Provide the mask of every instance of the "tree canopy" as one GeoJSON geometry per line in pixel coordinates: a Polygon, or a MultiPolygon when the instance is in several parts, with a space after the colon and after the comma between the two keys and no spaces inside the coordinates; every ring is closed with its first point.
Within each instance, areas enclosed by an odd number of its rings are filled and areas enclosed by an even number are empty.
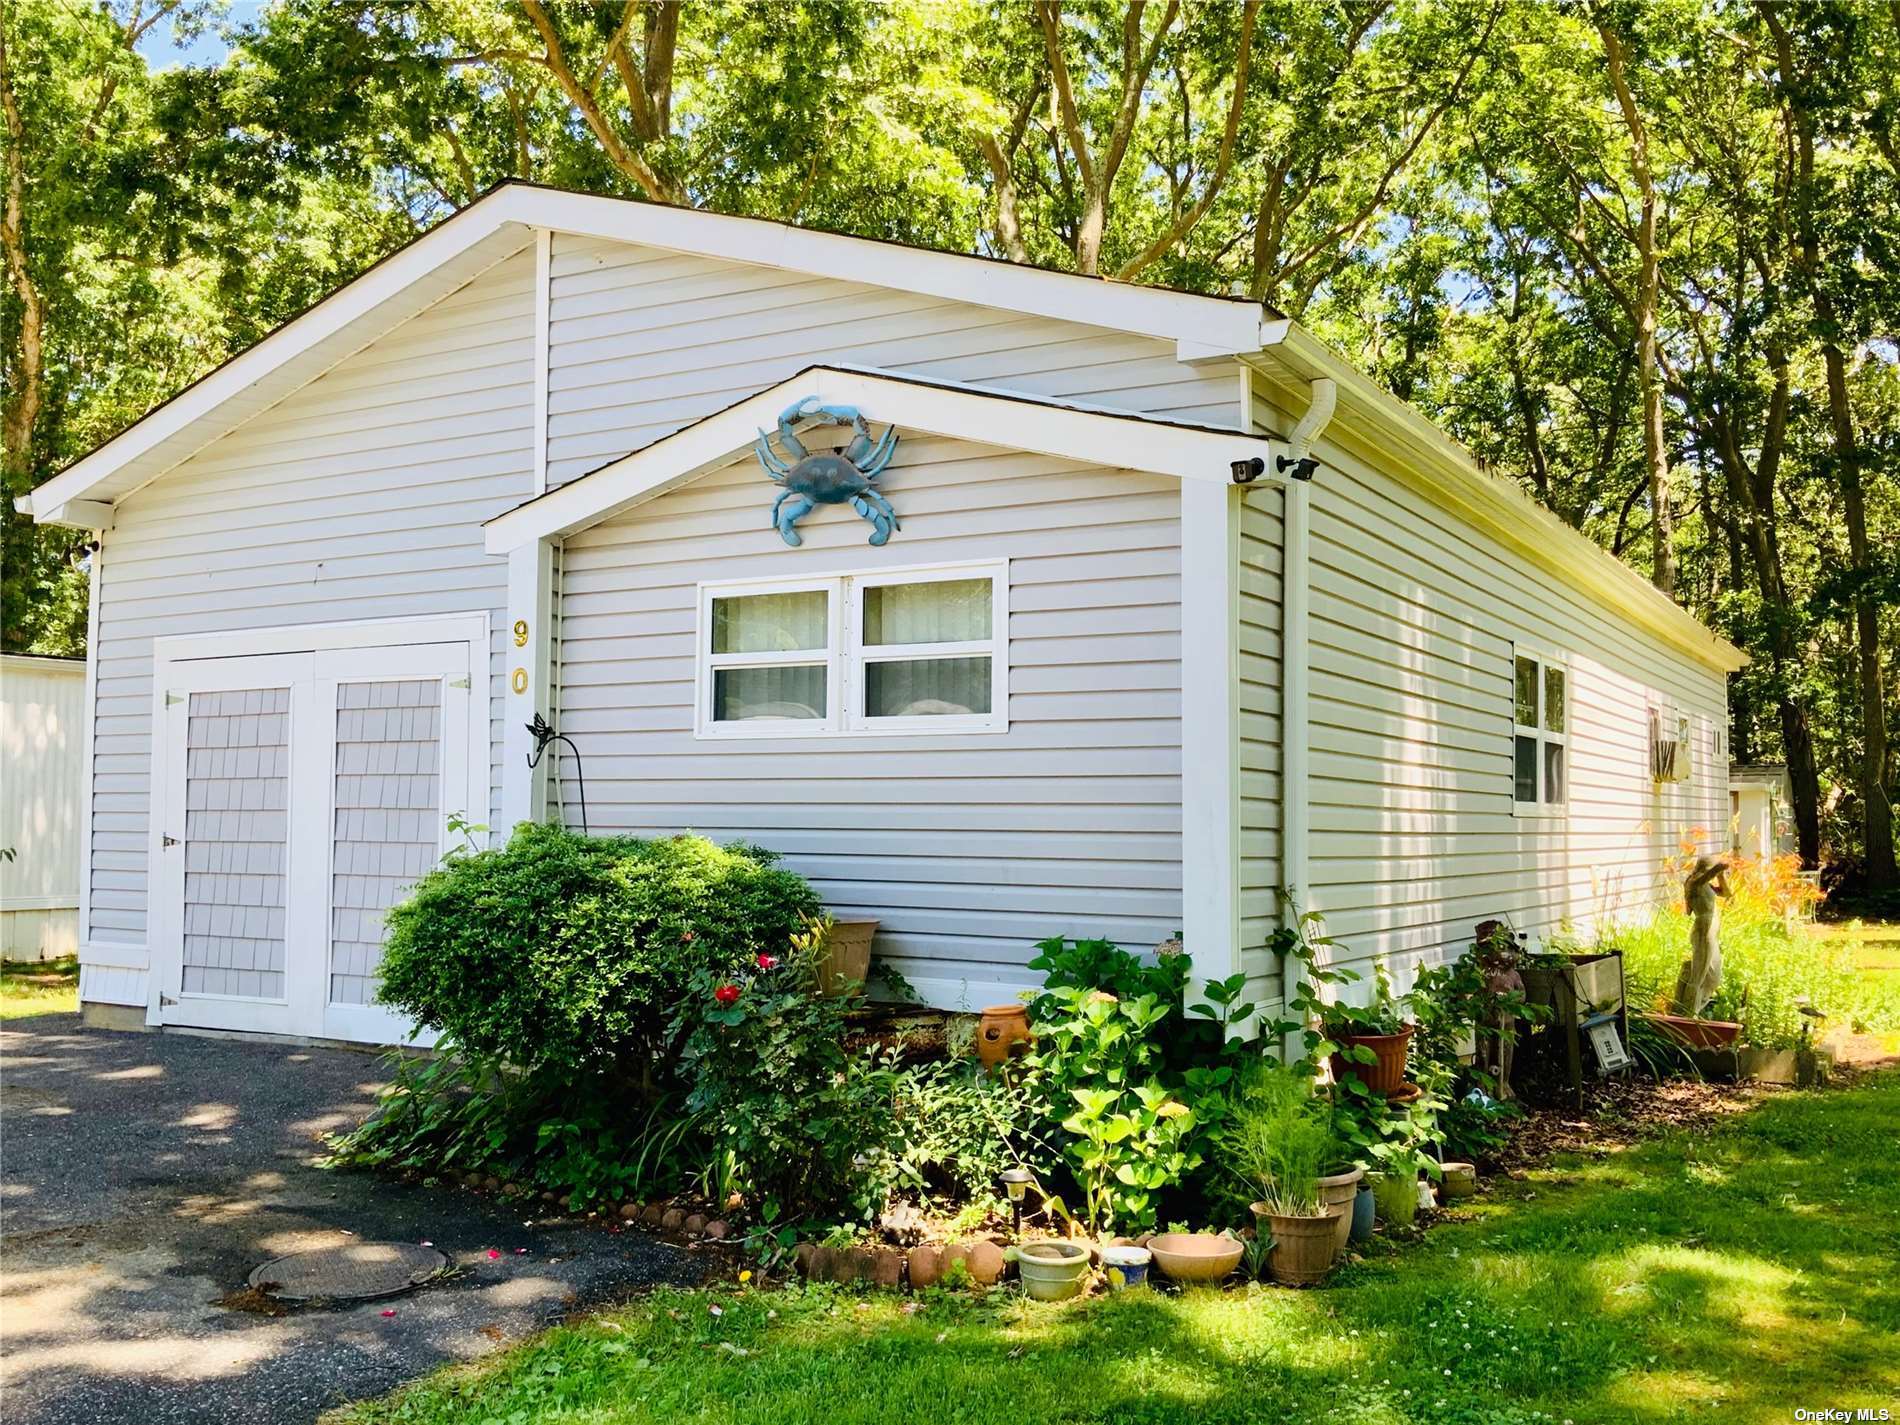
{"type": "Polygon", "coordinates": [[[1875,887],[1893,886],[1891,726],[1900,669],[1900,8],[1822,0],[1796,7],[1727,0],[950,0],[423,0],[285,0],[235,19],[211,0],[15,0],[0,11],[0,111],[4,135],[4,632],[6,646],[68,652],[84,640],[84,548],[69,534],[27,527],[10,505],[25,490],[401,242],[511,176],[1137,280],[1251,295],[1303,321],[1571,523],[1754,655],[1732,686],[1732,755],[1790,766],[1802,854],[1875,887]],[[212,31],[225,42],[217,63],[150,65],[160,41],[212,31]]]}

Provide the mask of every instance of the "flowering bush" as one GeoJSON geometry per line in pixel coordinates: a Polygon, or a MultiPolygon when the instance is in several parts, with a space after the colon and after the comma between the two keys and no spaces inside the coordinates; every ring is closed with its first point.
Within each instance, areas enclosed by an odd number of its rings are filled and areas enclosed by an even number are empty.
{"type": "Polygon", "coordinates": [[[848,999],[816,993],[818,944],[807,937],[782,955],[758,953],[749,972],[731,977],[708,966],[693,974],[678,1002],[671,1027],[680,1049],[679,1072],[689,1085],[685,1107],[706,1122],[723,1179],[741,1185],[755,1198],[764,1221],[842,1209],[866,1219],[882,1207],[893,1176],[893,1079],[888,1070],[844,1047],[848,999]]]}
{"type": "Polygon", "coordinates": [[[728,980],[757,956],[781,953],[820,905],[804,879],[776,867],[769,853],[688,836],[655,841],[583,837],[557,827],[525,824],[504,847],[457,856],[420,879],[411,897],[390,911],[380,999],[473,1052],[523,1069],[622,1076],[652,1096],[663,1080],[667,1030],[680,988],[696,972],[711,971],[728,980]]]}

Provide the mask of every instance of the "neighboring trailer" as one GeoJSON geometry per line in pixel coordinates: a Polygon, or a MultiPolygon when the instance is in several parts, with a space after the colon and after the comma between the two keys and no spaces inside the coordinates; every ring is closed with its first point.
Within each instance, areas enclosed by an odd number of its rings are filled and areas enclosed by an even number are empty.
{"type": "Polygon", "coordinates": [[[77,951],[80,868],[80,810],[84,794],[83,727],[87,663],[81,659],[0,653],[0,797],[0,846],[13,854],[0,858],[0,957],[11,960],[44,960],[73,954],[77,951]]]}
{"type": "Polygon", "coordinates": [[[1246,971],[1264,1001],[1280,992],[1265,942],[1288,902],[1323,912],[1347,959],[1386,959],[1401,985],[1495,914],[1539,935],[1652,905],[1666,857],[1722,842],[1727,815],[1725,678],[1742,656],[1284,320],[1249,303],[1113,284],[730,218],[511,185],[465,210],[46,484],[25,503],[35,517],[97,530],[81,992],[94,1019],[375,1041],[403,1028],[372,1004],[382,909],[472,821],[495,829],[554,815],[594,831],[742,838],[782,852],[838,912],[879,918],[878,950],[935,1005],[971,1009],[1026,988],[1036,940],[1102,934],[1141,949],[1181,930],[1202,974],[1246,971]],[[877,484],[900,524],[883,546],[848,505],[818,506],[783,540],[753,441],[806,396],[853,408],[898,443],[877,484]],[[573,738],[528,767],[534,714],[573,738]]]}

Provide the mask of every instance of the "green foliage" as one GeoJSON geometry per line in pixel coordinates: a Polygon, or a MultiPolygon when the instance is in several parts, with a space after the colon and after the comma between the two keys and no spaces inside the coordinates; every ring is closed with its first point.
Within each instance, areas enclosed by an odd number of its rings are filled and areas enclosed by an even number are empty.
{"type": "Polygon", "coordinates": [[[702,975],[730,975],[760,954],[781,954],[820,906],[803,879],[774,867],[768,853],[687,836],[658,841],[582,837],[556,827],[526,824],[501,848],[458,855],[420,880],[410,898],[389,913],[381,999],[426,1027],[445,1032],[468,1052],[535,1072],[620,1074],[634,1087],[650,1086],[661,1054],[679,1031],[674,1012],[680,986],[702,975]]]}
{"type": "Polygon", "coordinates": [[[1195,1117],[1163,1081],[1160,1037],[1153,1031],[1168,1018],[1169,1008],[1150,993],[1127,1001],[1101,990],[1069,985],[1047,990],[1044,1016],[1034,1021],[1038,1044],[1026,1063],[1064,1135],[1061,1149],[1081,1191],[1083,1219],[1091,1232],[1138,1231],[1153,1228],[1161,1191],[1179,1184],[1201,1161],[1188,1142],[1195,1117]]]}
{"type": "Polygon", "coordinates": [[[1229,1169],[1243,1179],[1276,1216],[1313,1216],[1319,1214],[1318,1178],[1337,1151],[1327,1104],[1313,1095],[1311,1078],[1292,1069],[1262,1062],[1252,1065],[1242,1074],[1233,1096],[1233,1105],[1219,1143],[1229,1169]]]}
{"type": "Polygon", "coordinates": [[[898,1142],[895,1186],[928,1201],[988,1202],[996,1194],[999,1173],[1018,1166],[1028,1167],[1041,1180],[1047,1180],[1059,1156],[1044,1138],[1035,1098],[1024,1075],[986,1072],[976,1061],[967,1057],[928,1061],[894,1070],[894,1121],[898,1142]]]}
{"type": "Polygon", "coordinates": [[[680,1046],[678,1072],[689,1086],[685,1107],[705,1120],[715,1155],[731,1163],[732,1176],[755,1196],[765,1222],[844,1208],[860,1219],[870,1219],[882,1207],[895,1174],[894,1075],[864,1053],[847,1053],[844,1044],[848,998],[816,994],[817,944],[759,955],[749,970],[737,973],[703,964],[689,975],[673,1012],[672,1031],[680,1046]]]}

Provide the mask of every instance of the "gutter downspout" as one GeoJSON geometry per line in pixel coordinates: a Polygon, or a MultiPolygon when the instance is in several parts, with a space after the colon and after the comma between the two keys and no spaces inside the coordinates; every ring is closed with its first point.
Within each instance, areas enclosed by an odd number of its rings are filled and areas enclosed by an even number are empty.
{"type": "Polygon", "coordinates": [[[1283,623],[1282,708],[1282,876],[1300,914],[1313,910],[1310,871],[1310,628],[1311,502],[1312,448],[1329,423],[1336,405],[1335,382],[1319,377],[1310,383],[1310,403],[1293,430],[1283,468],[1296,475],[1285,484],[1282,609],[1283,623]]]}

